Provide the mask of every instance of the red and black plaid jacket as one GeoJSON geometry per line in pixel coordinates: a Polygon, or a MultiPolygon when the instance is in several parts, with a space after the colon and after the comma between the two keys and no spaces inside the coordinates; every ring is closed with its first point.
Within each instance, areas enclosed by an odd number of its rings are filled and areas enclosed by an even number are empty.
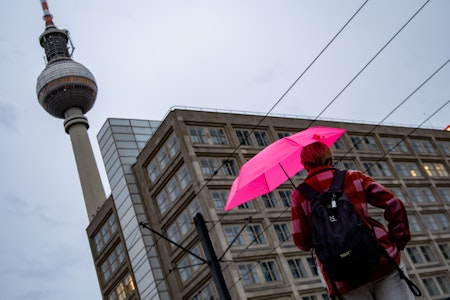
{"type": "MultiPolygon", "coordinates": [[[[406,244],[410,239],[410,235],[407,214],[402,201],[386,188],[369,177],[359,171],[353,170],[348,170],[344,182],[344,192],[353,204],[356,211],[369,227],[369,222],[373,227],[379,244],[383,246],[398,265],[400,262],[400,257],[399,250],[403,250],[406,244]],[[379,208],[384,209],[384,217],[388,224],[388,230],[379,222],[369,217],[367,203],[379,208]]],[[[291,210],[292,216],[293,241],[300,250],[309,251],[312,247],[311,209],[310,202],[306,199],[295,189],[292,195],[292,206],[291,210]]],[[[312,188],[319,192],[329,189],[335,170],[334,168],[322,166],[311,170],[305,180],[312,188]]],[[[341,294],[344,293],[364,284],[381,278],[391,273],[395,268],[381,255],[379,262],[375,269],[365,282],[354,283],[348,282],[335,282],[341,294]]],[[[334,296],[333,290],[326,274],[323,270],[319,261],[319,267],[328,287],[329,295],[334,296]]]]}

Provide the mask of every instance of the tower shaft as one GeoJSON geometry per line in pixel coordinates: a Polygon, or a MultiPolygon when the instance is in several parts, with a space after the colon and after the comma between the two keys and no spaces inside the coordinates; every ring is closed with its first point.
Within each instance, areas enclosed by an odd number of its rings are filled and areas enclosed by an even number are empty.
{"type": "Polygon", "coordinates": [[[80,108],[75,107],[68,109],[65,113],[66,118],[64,122],[65,130],[70,135],[73,150],[76,162],[87,213],[90,221],[95,216],[98,210],[103,204],[105,200],[105,193],[99,172],[97,166],[92,148],[87,131],[89,125],[87,120],[80,108]]]}

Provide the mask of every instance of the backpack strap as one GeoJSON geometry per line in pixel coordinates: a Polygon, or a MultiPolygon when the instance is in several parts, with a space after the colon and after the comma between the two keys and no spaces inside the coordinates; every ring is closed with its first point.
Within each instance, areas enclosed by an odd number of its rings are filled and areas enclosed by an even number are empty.
{"type": "MultiPolygon", "coordinates": [[[[329,191],[334,191],[338,192],[343,190],[343,186],[346,172],[346,170],[344,170],[336,169],[329,191]]],[[[297,191],[305,198],[311,201],[311,200],[315,199],[315,197],[320,193],[315,190],[309,185],[305,182],[303,182],[298,186],[296,187],[297,191]]]]}
{"type": "Polygon", "coordinates": [[[320,193],[315,190],[309,185],[305,182],[302,182],[301,184],[296,187],[297,191],[305,198],[309,201],[311,201],[320,193]]]}
{"type": "Polygon", "coordinates": [[[341,192],[343,189],[344,182],[345,178],[346,170],[336,169],[331,185],[328,191],[335,192],[341,192]]]}

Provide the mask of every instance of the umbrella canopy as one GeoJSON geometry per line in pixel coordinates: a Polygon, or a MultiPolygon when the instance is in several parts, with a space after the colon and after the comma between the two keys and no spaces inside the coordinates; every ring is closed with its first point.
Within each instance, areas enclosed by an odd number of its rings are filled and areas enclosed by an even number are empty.
{"type": "Polygon", "coordinates": [[[345,129],[339,128],[324,127],[316,126],[307,129],[290,136],[278,140],[265,148],[241,167],[238,177],[233,182],[225,208],[226,211],[262,195],[272,191],[299,171],[304,168],[300,160],[300,153],[304,146],[315,142],[320,141],[330,146],[345,132],[345,129]]]}

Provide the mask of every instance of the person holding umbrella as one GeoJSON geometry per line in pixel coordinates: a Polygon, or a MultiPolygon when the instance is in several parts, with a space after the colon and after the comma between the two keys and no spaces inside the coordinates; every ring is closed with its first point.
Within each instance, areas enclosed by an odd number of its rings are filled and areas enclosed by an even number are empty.
{"type": "MultiPolygon", "coordinates": [[[[412,283],[404,276],[407,280],[402,280],[395,270],[405,269],[400,257],[400,250],[403,250],[410,239],[410,234],[406,210],[401,200],[386,188],[361,172],[356,170],[347,170],[344,177],[343,191],[352,204],[356,213],[367,226],[372,228],[379,245],[387,251],[388,255],[380,255],[376,264],[364,280],[348,281],[337,281],[331,280],[318,259],[317,260],[323,282],[326,286],[329,295],[333,298],[337,296],[341,299],[351,300],[356,299],[414,299],[411,287],[412,283]],[[369,217],[367,204],[384,209],[384,217],[388,223],[388,230],[379,222],[369,217]]],[[[305,146],[302,150],[299,158],[308,173],[304,182],[314,190],[320,193],[329,189],[332,183],[336,169],[332,167],[333,163],[333,155],[331,149],[325,144],[319,141],[305,146]]],[[[292,195],[292,234],[294,243],[300,250],[307,251],[313,249],[313,228],[311,214],[311,200],[307,198],[295,188],[292,195]]]]}

